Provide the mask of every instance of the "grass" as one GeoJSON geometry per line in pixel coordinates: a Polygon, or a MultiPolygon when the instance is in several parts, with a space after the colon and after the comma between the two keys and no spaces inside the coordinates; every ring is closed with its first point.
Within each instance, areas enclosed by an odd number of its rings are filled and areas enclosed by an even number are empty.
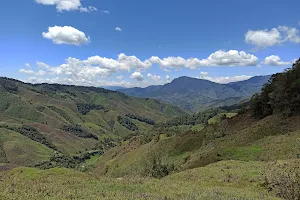
{"type": "MultiPolygon", "coordinates": [[[[99,136],[99,140],[103,140],[107,138],[117,141],[121,141],[126,137],[136,134],[120,125],[117,121],[117,116],[129,113],[134,113],[141,116],[146,116],[152,118],[156,121],[164,120],[174,115],[184,115],[186,112],[175,107],[150,99],[142,99],[133,97],[129,97],[121,93],[94,88],[70,86],[52,85],[45,84],[41,85],[32,85],[10,80],[18,86],[18,92],[13,94],[1,89],[0,94],[0,123],[13,123],[17,126],[28,125],[35,127],[53,143],[61,153],[72,155],[89,150],[94,148],[97,141],[93,141],[89,139],[83,139],[62,131],[62,127],[69,124],[82,125],[95,135],[99,136]],[[77,103],[100,104],[104,106],[105,110],[96,111],[96,110],[91,111],[85,115],[80,114],[77,109],[77,103]]],[[[48,159],[49,150],[44,146],[38,145],[16,133],[5,132],[1,128],[0,155],[0,161],[6,163],[7,159],[13,164],[18,164],[26,166],[32,165],[48,159]],[[26,156],[29,157],[26,161],[26,156]]],[[[138,121],[134,121],[139,128],[141,134],[145,134],[153,127],[138,121]]]]}
{"type": "Polygon", "coordinates": [[[263,148],[260,146],[258,146],[254,145],[256,146],[245,147],[241,147],[229,148],[225,150],[225,154],[229,154],[230,157],[235,160],[243,160],[247,161],[252,160],[256,160],[258,156],[259,155],[263,152],[263,148]]]}
{"type": "Polygon", "coordinates": [[[17,168],[7,172],[2,172],[0,186],[1,193],[0,198],[5,199],[29,199],[33,200],[38,199],[113,199],[173,199],[277,199],[274,194],[268,193],[266,189],[262,187],[263,180],[262,172],[265,166],[264,162],[224,161],[207,166],[174,174],[162,179],[141,178],[137,177],[110,178],[101,176],[97,176],[72,170],[58,168],[47,170],[40,170],[32,168],[17,168]]]}
{"type": "MultiPolygon", "coordinates": [[[[99,158],[92,171],[96,173],[105,174],[117,177],[119,176],[137,174],[141,173],[145,167],[144,161],[148,155],[156,155],[167,162],[175,164],[175,170],[180,171],[205,166],[223,160],[260,161],[272,161],[286,159],[295,159],[300,151],[300,146],[298,140],[300,137],[300,125],[299,123],[300,117],[284,118],[277,116],[271,116],[259,121],[249,120],[248,113],[234,117],[230,120],[226,120],[219,123],[203,127],[200,131],[193,133],[180,134],[169,137],[166,136],[162,130],[158,142],[153,141],[145,145],[139,144],[139,142],[134,140],[121,146],[117,147],[109,153],[99,158]]],[[[173,129],[179,131],[188,129],[188,126],[181,126],[173,129]]]]}
{"type": "Polygon", "coordinates": [[[5,152],[6,158],[6,159],[9,163],[24,166],[33,166],[48,160],[53,152],[53,150],[48,148],[41,144],[37,142],[33,141],[26,137],[18,133],[4,129],[0,129],[0,139],[2,143],[3,141],[3,148],[5,152]]]}
{"type": "Polygon", "coordinates": [[[227,119],[231,118],[237,115],[237,113],[219,113],[219,114],[215,116],[208,120],[208,123],[211,124],[215,124],[220,122],[222,118],[222,116],[223,116],[225,115],[227,119]]]}

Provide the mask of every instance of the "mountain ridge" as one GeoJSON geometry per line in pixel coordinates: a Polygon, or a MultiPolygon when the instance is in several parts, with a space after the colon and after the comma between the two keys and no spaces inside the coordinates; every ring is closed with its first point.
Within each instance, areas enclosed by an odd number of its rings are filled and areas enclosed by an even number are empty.
{"type": "Polygon", "coordinates": [[[227,106],[232,105],[240,101],[245,99],[249,99],[252,95],[260,91],[261,87],[266,83],[267,83],[271,75],[264,76],[256,76],[251,78],[247,80],[225,84],[216,83],[208,80],[195,78],[184,76],[175,79],[171,82],[163,85],[149,86],[145,88],[141,88],[137,87],[117,90],[126,94],[132,96],[147,98],[155,98],[180,107],[188,111],[197,112],[208,108],[215,107],[212,102],[216,101],[225,100],[224,105],[222,106],[227,106]],[[236,98],[236,101],[227,102],[226,99],[230,98],[236,98]]]}

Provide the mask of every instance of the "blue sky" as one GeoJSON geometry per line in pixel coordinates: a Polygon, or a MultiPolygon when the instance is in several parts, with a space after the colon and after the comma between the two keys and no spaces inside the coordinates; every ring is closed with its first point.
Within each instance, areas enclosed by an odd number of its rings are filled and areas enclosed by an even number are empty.
{"type": "Polygon", "coordinates": [[[130,0],[24,0],[20,1],[3,1],[0,10],[0,76],[10,77],[33,83],[42,82],[100,86],[117,85],[128,87],[153,85],[166,83],[177,77],[186,76],[202,78],[221,83],[242,80],[258,75],[264,75],[280,72],[291,65],[294,59],[299,58],[300,46],[300,17],[299,13],[300,1],[296,0],[284,1],[275,0],[229,1],[206,0],[200,1],[193,0],[177,1],[166,0],[162,1],[154,0],[150,1],[130,0]]]}

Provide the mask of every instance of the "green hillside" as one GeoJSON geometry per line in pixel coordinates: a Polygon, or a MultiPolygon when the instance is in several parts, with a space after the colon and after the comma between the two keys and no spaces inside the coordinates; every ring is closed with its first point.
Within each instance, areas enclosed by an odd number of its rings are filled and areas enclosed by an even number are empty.
{"type": "Polygon", "coordinates": [[[0,127],[0,190],[0,199],[154,199],[277,199],[298,200],[300,192],[300,114],[299,99],[300,59],[291,68],[273,76],[263,88],[261,93],[253,96],[250,102],[245,102],[227,107],[206,110],[200,113],[188,114],[177,108],[154,100],[129,97],[121,93],[109,91],[99,88],[53,85],[30,85],[2,78],[2,110],[0,127]]]}
{"type": "Polygon", "coordinates": [[[0,121],[1,133],[0,142],[4,148],[1,147],[1,160],[6,161],[12,164],[17,164],[27,166],[31,166],[42,163],[51,157],[54,151],[64,155],[74,155],[93,150],[97,150],[101,151],[109,146],[118,144],[122,140],[135,136],[146,134],[152,127],[154,123],[159,122],[173,116],[180,116],[186,113],[180,109],[160,102],[156,100],[129,97],[119,92],[115,92],[100,88],[76,86],[40,84],[38,85],[27,84],[12,79],[0,78],[0,121]],[[24,152],[17,156],[29,157],[34,161],[18,159],[16,156],[13,160],[6,157],[12,154],[11,158],[16,154],[20,153],[27,145],[29,150],[24,152]],[[126,123],[130,123],[137,128],[132,130],[126,123]],[[142,119],[150,119],[154,122],[149,124],[142,119]],[[132,119],[126,115],[140,117],[137,119],[132,119]],[[124,123],[118,120],[120,117],[124,119],[124,123]],[[26,125],[31,130],[24,130],[26,125]],[[35,152],[34,156],[30,152],[35,152]]]}

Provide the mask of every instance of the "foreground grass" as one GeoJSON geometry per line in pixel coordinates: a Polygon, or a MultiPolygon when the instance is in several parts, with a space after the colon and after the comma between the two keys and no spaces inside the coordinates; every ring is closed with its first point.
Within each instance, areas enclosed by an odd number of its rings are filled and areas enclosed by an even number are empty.
{"type": "Polygon", "coordinates": [[[40,170],[32,168],[16,168],[10,171],[0,173],[0,191],[0,199],[29,199],[33,200],[38,199],[277,199],[272,194],[268,194],[266,190],[262,186],[264,179],[262,172],[266,164],[262,162],[222,161],[205,167],[189,170],[166,177],[162,179],[157,179],[130,177],[117,178],[97,177],[94,175],[66,169],[56,168],[48,170],[40,170]]]}

